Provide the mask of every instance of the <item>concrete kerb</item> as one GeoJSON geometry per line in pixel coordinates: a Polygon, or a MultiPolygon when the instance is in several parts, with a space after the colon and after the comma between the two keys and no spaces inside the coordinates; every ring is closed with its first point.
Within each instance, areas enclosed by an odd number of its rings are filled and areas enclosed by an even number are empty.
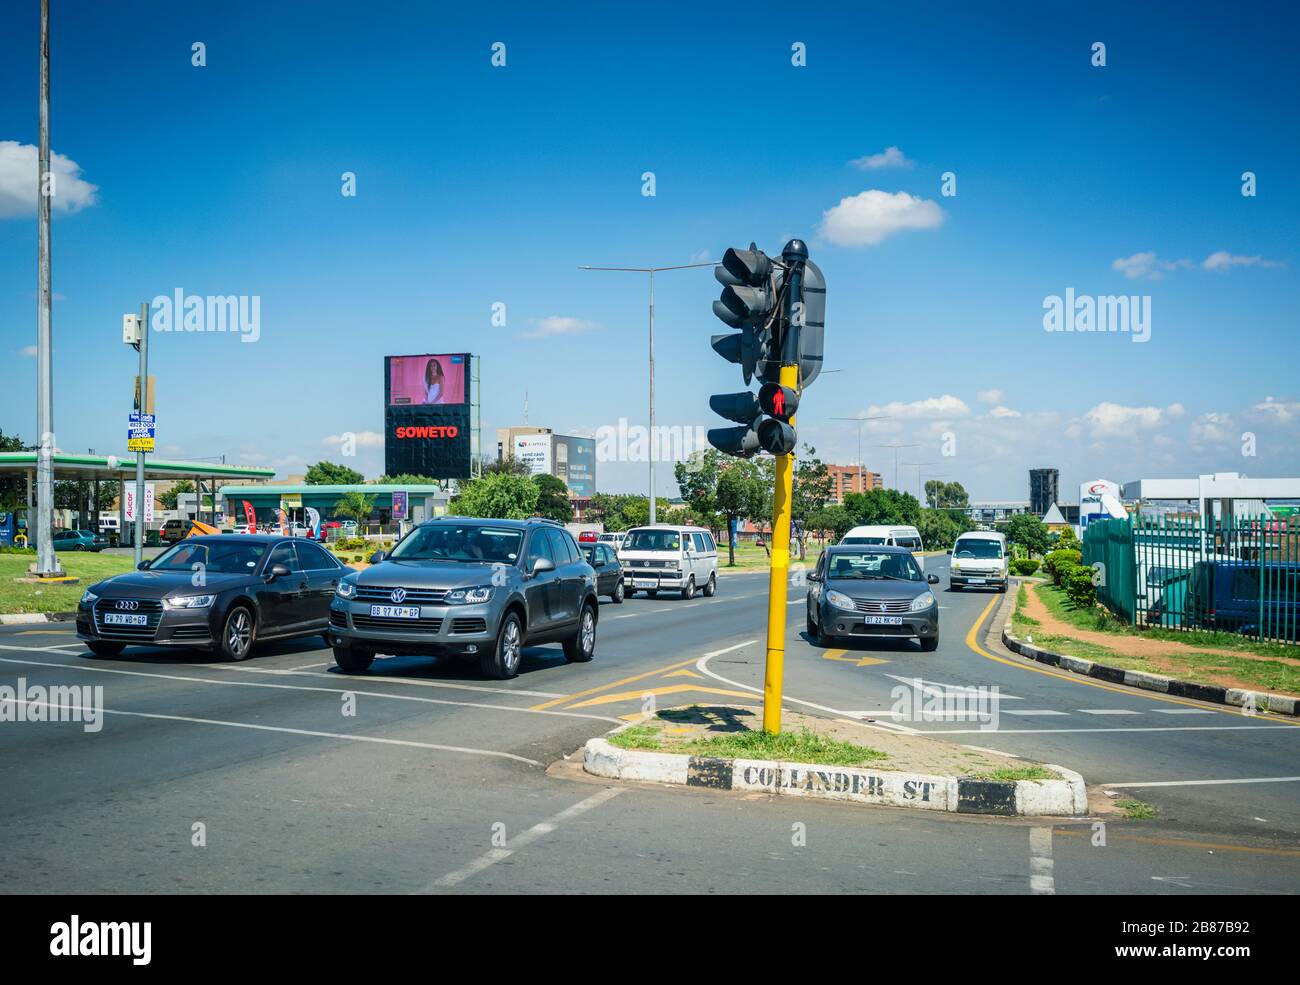
{"type": "Polygon", "coordinates": [[[1001,621],[1000,637],[1003,645],[1009,650],[1040,663],[1099,680],[1178,697],[1245,708],[1252,707],[1257,711],[1292,716],[1300,715],[1300,698],[1266,692],[1204,684],[1151,673],[1124,669],[1047,650],[1016,637],[1011,630],[1011,615],[1014,610],[1013,595],[1008,591],[1008,602],[998,616],[1001,621]]]}
{"type": "Polygon", "coordinates": [[[584,770],[593,775],[611,779],[674,784],[715,789],[754,792],[945,812],[1016,816],[1074,816],[1087,814],[1087,793],[1082,776],[1058,766],[1050,766],[1064,779],[1007,781],[976,779],[854,767],[739,759],[733,760],[624,749],[613,745],[606,736],[590,739],[584,749],[584,770]]]}
{"type": "Polygon", "coordinates": [[[0,626],[9,625],[24,625],[56,622],[73,621],[76,617],[76,612],[66,612],[30,613],[0,614],[0,626]]]}

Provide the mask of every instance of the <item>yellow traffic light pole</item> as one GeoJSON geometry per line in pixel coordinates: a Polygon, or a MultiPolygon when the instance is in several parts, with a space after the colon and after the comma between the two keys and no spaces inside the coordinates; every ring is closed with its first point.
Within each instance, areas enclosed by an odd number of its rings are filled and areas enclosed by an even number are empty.
{"type": "MultiPolygon", "coordinates": [[[[795,454],[793,448],[791,453],[776,457],[774,509],[769,587],[769,600],[763,719],[763,731],[774,735],[780,733],[784,664],[784,646],[786,629],[788,576],[790,555],[793,469],[795,454]]],[[[793,390],[797,389],[799,369],[796,363],[781,366],[778,383],[793,390]]],[[[791,416],[789,423],[794,427],[795,421],[791,416]]]]}

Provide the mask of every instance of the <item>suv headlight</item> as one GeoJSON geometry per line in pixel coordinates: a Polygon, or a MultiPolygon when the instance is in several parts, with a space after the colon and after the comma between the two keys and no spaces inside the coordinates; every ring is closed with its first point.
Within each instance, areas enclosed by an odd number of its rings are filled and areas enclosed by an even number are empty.
{"type": "Polygon", "coordinates": [[[89,606],[98,600],[99,596],[87,589],[83,594],[80,600],[80,605],[89,606]]]}
{"type": "Polygon", "coordinates": [[[925,591],[914,598],[910,605],[910,611],[916,612],[924,610],[935,604],[935,597],[931,591],[925,591]]]}
{"type": "Polygon", "coordinates": [[[215,599],[215,595],[209,594],[207,595],[200,595],[165,598],[164,602],[167,608],[177,609],[210,607],[215,599]]]}
{"type": "Polygon", "coordinates": [[[489,586],[480,586],[471,588],[457,589],[449,592],[443,601],[448,604],[480,604],[489,601],[492,596],[493,588],[489,586]]]}
{"type": "Polygon", "coordinates": [[[830,589],[826,594],[826,599],[830,604],[840,608],[851,609],[856,608],[853,599],[844,594],[830,589]]]}
{"type": "Polygon", "coordinates": [[[336,586],[336,595],[343,599],[350,599],[356,596],[356,582],[345,578],[336,586]]]}

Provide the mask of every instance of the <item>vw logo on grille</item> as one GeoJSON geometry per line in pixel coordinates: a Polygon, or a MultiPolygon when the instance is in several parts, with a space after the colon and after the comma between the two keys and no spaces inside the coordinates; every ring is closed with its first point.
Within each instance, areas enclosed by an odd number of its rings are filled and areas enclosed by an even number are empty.
{"type": "Polygon", "coordinates": [[[139,602],[135,600],[120,600],[116,602],[116,608],[120,610],[134,610],[139,608],[139,602]]]}
{"type": "Polygon", "coordinates": [[[391,602],[400,604],[406,598],[406,589],[398,587],[392,590],[390,594],[391,602]]]}

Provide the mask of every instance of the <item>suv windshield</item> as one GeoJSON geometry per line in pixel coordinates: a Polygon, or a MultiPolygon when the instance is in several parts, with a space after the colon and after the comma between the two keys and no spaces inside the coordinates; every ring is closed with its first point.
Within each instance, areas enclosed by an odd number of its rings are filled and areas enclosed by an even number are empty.
{"type": "Polygon", "coordinates": [[[1002,557],[1002,552],[1000,542],[994,540],[981,538],[973,538],[969,539],[958,539],[953,552],[953,557],[979,559],[998,559],[1002,557]]]}
{"type": "Polygon", "coordinates": [[[630,532],[622,543],[622,549],[629,551],[668,551],[677,552],[681,549],[680,535],[676,530],[644,529],[630,532]]]}
{"type": "Polygon", "coordinates": [[[202,543],[190,541],[182,541],[149,562],[148,571],[194,571],[194,565],[201,564],[206,571],[213,573],[246,574],[253,572],[266,552],[268,545],[261,543],[249,543],[231,538],[232,543],[202,543]]]}
{"type": "Polygon", "coordinates": [[[854,552],[838,552],[828,557],[827,579],[868,579],[891,578],[909,581],[924,581],[922,573],[910,554],[867,551],[854,552]]]}
{"type": "Polygon", "coordinates": [[[397,560],[436,560],[514,564],[518,557],[522,539],[522,530],[477,524],[438,523],[419,527],[396,546],[390,556],[397,560]]]}

